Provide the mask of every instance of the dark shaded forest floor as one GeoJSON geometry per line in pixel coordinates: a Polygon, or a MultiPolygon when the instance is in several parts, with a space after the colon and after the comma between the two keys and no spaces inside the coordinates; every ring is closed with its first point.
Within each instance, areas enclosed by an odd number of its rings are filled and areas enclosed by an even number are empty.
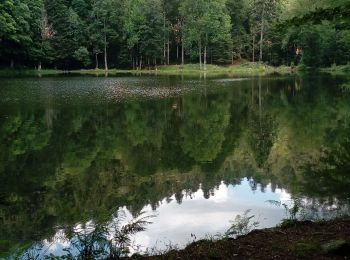
{"type": "MultiPolygon", "coordinates": [[[[143,257],[150,259],[350,259],[350,219],[345,220],[339,220],[316,222],[307,221],[303,222],[299,222],[294,226],[286,228],[276,228],[253,231],[247,235],[239,237],[238,239],[227,239],[215,241],[202,240],[191,244],[182,250],[176,251],[171,251],[159,256],[143,257]]],[[[135,256],[133,258],[137,259],[139,257],[135,256]]]]}

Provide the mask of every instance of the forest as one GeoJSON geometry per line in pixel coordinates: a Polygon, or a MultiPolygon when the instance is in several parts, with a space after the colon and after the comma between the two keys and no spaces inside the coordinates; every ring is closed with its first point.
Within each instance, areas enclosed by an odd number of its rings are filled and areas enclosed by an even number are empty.
{"type": "Polygon", "coordinates": [[[290,66],[303,65],[309,67],[329,67],[333,65],[346,65],[350,60],[350,5],[349,0],[167,0],[4,0],[0,2],[0,68],[58,69],[62,70],[85,69],[131,68],[136,69],[153,68],[159,65],[197,63],[201,69],[205,69],[207,64],[218,64],[225,65],[234,64],[236,60],[258,61],[274,66],[285,65],[290,66]]]}

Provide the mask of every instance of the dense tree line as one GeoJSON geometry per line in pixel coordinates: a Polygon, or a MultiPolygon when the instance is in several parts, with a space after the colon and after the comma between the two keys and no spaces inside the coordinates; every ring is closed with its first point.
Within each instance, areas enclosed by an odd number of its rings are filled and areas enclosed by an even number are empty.
{"type": "Polygon", "coordinates": [[[333,64],[346,64],[350,59],[350,33],[347,13],[350,9],[346,0],[327,1],[323,0],[195,0],[46,0],[5,0],[0,3],[0,65],[4,67],[57,68],[61,69],[126,67],[134,69],[152,67],[162,64],[183,64],[187,62],[198,62],[204,70],[207,63],[224,64],[234,63],[237,59],[266,62],[273,65],[287,65],[303,63],[308,66],[329,66],[333,64]],[[303,23],[296,24],[283,23],[297,18],[303,23]],[[342,16],[337,10],[343,10],[342,16]],[[318,11],[320,15],[312,15],[318,11]],[[317,25],[312,20],[318,20],[317,25]]]}

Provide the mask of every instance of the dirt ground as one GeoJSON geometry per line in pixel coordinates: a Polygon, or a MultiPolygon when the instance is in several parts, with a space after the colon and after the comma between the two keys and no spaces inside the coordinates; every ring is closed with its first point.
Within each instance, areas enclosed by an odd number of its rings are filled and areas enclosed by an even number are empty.
{"type": "Polygon", "coordinates": [[[247,259],[337,259],[350,259],[350,219],[345,220],[339,220],[316,222],[307,221],[298,223],[287,228],[278,228],[259,230],[254,231],[247,235],[239,237],[238,239],[227,239],[216,241],[210,241],[202,240],[191,244],[183,250],[175,251],[171,251],[163,255],[157,256],[145,257],[151,259],[247,259]]]}

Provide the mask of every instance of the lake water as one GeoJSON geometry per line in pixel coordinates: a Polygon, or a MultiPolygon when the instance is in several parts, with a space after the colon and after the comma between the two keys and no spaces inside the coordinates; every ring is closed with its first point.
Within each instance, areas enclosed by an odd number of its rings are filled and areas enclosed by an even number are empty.
{"type": "Polygon", "coordinates": [[[237,215],[242,215],[247,210],[259,223],[259,228],[272,227],[287,217],[285,210],[266,201],[273,200],[292,205],[296,197],[302,204],[301,217],[328,218],[349,212],[350,198],[350,105],[349,78],[319,75],[315,76],[261,77],[233,78],[220,76],[209,78],[173,76],[63,77],[0,79],[0,258],[25,252],[24,258],[34,255],[39,259],[49,254],[64,255],[64,248],[71,248],[75,230],[87,230],[91,223],[110,226],[121,219],[125,222],[139,216],[152,216],[146,230],[131,237],[134,247],[130,251],[163,250],[174,244],[181,247],[192,241],[226,232],[237,215]]]}

